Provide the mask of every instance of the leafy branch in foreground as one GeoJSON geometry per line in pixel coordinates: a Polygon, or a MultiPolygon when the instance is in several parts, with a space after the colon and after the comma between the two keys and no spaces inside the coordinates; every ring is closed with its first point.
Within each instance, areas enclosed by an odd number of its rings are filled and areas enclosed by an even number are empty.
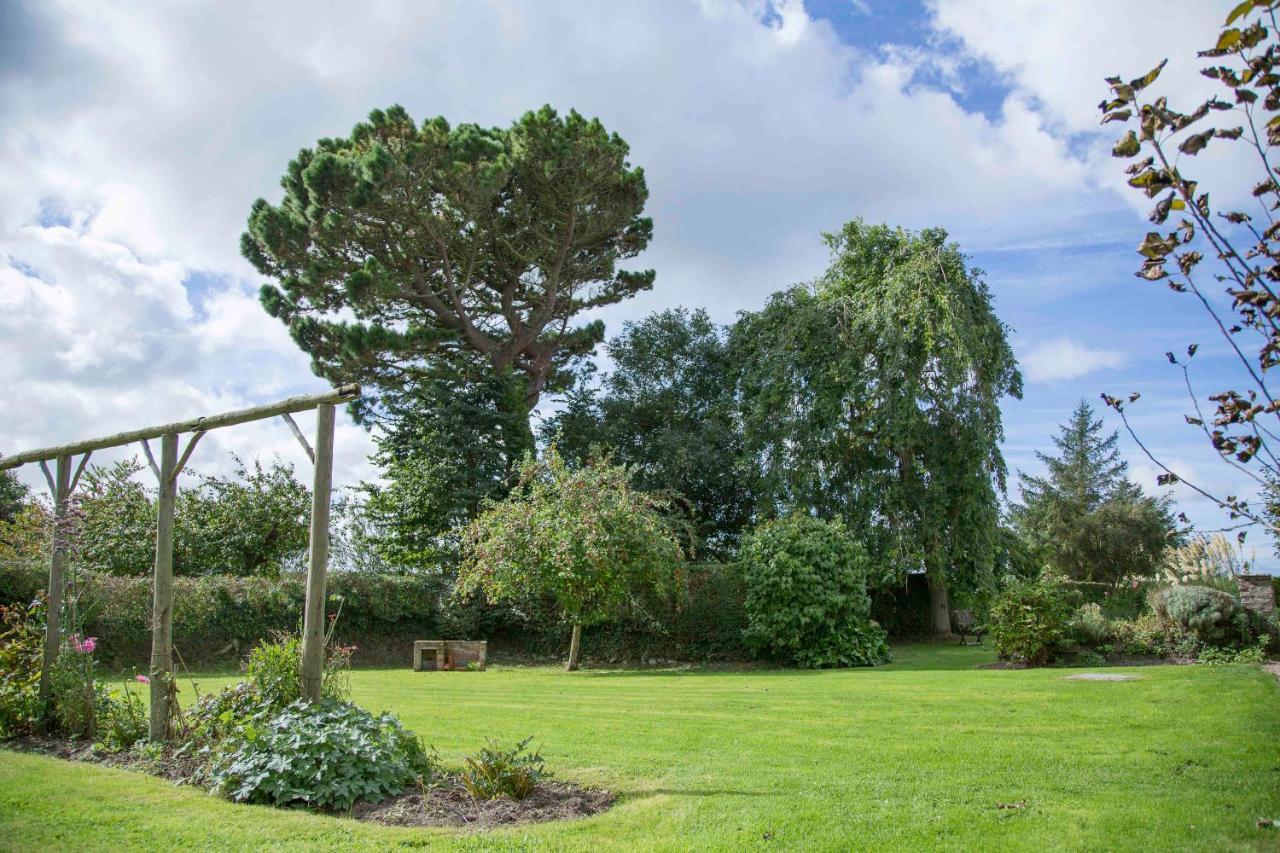
{"type": "MultiPolygon", "coordinates": [[[[1141,77],[1125,82],[1119,77],[1106,78],[1112,95],[1101,103],[1102,123],[1134,124],[1114,146],[1112,156],[1130,159],[1128,184],[1156,201],[1149,218],[1157,226],[1165,225],[1173,213],[1181,214],[1172,231],[1149,231],[1137,249],[1144,259],[1137,275],[1149,281],[1165,281],[1174,292],[1192,294],[1208,314],[1244,372],[1242,387],[1208,395],[1215,409],[1206,417],[1193,387],[1188,366],[1200,345],[1188,345],[1184,359],[1167,352],[1167,359],[1181,370],[1196,413],[1184,415],[1187,423],[1201,430],[1224,462],[1255,483],[1265,498],[1261,508],[1239,495],[1219,493],[1181,477],[1140,439],[1127,417],[1126,407],[1139,399],[1137,392],[1123,398],[1102,394],[1105,403],[1119,413],[1129,434],[1148,458],[1162,471],[1157,480],[1160,486],[1180,482],[1227,511],[1238,529],[1261,525],[1273,533],[1280,529],[1275,494],[1280,478],[1280,464],[1270,445],[1280,430],[1280,406],[1267,383],[1267,372],[1280,361],[1280,219],[1280,184],[1271,162],[1272,150],[1280,141],[1280,49],[1276,45],[1278,0],[1245,0],[1232,10],[1214,47],[1197,55],[1223,63],[1202,69],[1203,76],[1218,81],[1231,97],[1213,96],[1185,114],[1170,107],[1165,96],[1147,100],[1142,94],[1157,80],[1168,59],[1141,77]],[[1183,158],[1197,157],[1213,140],[1244,144],[1257,159],[1263,178],[1250,191],[1260,210],[1214,209],[1208,192],[1179,168],[1183,158]],[[1230,300],[1229,308],[1211,287],[1210,278],[1224,288],[1230,300]],[[1207,126],[1206,119],[1219,113],[1229,126],[1207,126]]],[[[1237,536],[1242,542],[1248,530],[1240,529],[1237,536]]]]}

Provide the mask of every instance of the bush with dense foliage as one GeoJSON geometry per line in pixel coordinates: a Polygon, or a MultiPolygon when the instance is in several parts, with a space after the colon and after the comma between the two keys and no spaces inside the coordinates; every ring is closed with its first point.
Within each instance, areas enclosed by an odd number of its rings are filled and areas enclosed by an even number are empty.
{"type": "Polygon", "coordinates": [[[42,662],[45,606],[43,600],[37,599],[26,605],[0,606],[0,739],[27,734],[33,731],[39,722],[41,708],[39,696],[40,669],[42,662]]]}
{"type": "Polygon", "coordinates": [[[764,657],[805,667],[860,666],[881,664],[889,658],[885,632],[869,618],[870,604],[866,583],[871,563],[863,547],[849,534],[842,523],[795,514],[760,526],[748,538],[740,554],[745,576],[748,626],[743,636],[749,648],[764,657]]]}
{"type": "Polygon", "coordinates": [[[1035,579],[1011,579],[992,605],[988,620],[988,627],[998,654],[1003,658],[1039,665],[1049,663],[1061,650],[1070,633],[1070,622],[1073,612],[1071,591],[1058,576],[1047,574],[1035,579]]]}
{"type": "Polygon", "coordinates": [[[414,734],[404,729],[398,719],[388,713],[377,717],[353,704],[326,698],[317,703],[294,702],[260,726],[246,726],[231,733],[225,748],[218,756],[209,776],[214,787],[236,801],[288,806],[302,804],[325,810],[347,810],[358,800],[377,802],[400,793],[420,778],[430,775],[432,762],[414,734]]]}
{"type": "Polygon", "coordinates": [[[1214,642],[1225,640],[1237,626],[1237,616],[1241,613],[1238,599],[1228,593],[1210,587],[1195,585],[1180,585],[1158,589],[1152,592],[1150,599],[1152,609],[1158,616],[1195,634],[1203,640],[1214,642]]]}
{"type": "Polygon", "coordinates": [[[524,799],[532,792],[539,782],[548,775],[543,758],[538,751],[526,752],[531,737],[521,741],[513,747],[505,748],[492,741],[475,755],[465,758],[461,781],[466,790],[476,799],[495,799],[501,797],[524,799]]]}

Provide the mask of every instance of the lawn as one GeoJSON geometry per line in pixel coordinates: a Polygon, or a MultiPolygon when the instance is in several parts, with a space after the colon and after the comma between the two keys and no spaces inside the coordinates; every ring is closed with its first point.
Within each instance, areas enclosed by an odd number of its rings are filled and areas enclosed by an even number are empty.
{"type": "MultiPolygon", "coordinates": [[[[364,670],[353,673],[353,700],[375,710],[393,710],[453,765],[491,736],[511,740],[532,734],[559,777],[614,789],[621,800],[611,811],[588,820],[477,834],[384,828],[342,819],[238,805],[146,776],[9,752],[0,753],[0,847],[7,849],[92,849],[138,847],[315,848],[420,846],[539,849],[732,849],[770,847],[821,849],[1280,849],[1280,830],[1255,829],[1256,818],[1280,816],[1280,683],[1254,666],[1136,668],[1137,681],[1118,683],[1065,681],[1071,670],[979,671],[991,651],[954,646],[897,647],[895,663],[869,671],[583,671],[572,675],[552,668],[496,668],[484,673],[413,673],[407,670],[364,670]]],[[[205,691],[229,680],[223,675],[200,680],[205,691]]]]}

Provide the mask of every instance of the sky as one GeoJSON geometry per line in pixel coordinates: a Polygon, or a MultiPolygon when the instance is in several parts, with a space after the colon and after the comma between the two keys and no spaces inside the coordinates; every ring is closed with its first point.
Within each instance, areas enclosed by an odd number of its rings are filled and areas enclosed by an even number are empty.
{"type": "MultiPolygon", "coordinates": [[[[1189,100],[1212,93],[1194,54],[1214,40],[1231,2],[992,0],[659,0],[617,3],[498,0],[413,2],[83,2],[0,1],[0,399],[0,452],[7,453],[324,390],[286,333],[256,302],[260,278],[238,254],[238,240],[254,198],[280,199],[279,179],[298,148],[347,132],[373,108],[400,103],[413,115],[502,126],[543,103],[597,117],[631,144],[631,161],[645,169],[656,236],[639,263],[658,272],[654,290],[600,312],[610,331],[663,307],[704,307],[721,323],[762,305],[770,293],[817,277],[828,262],[820,235],[855,217],[913,228],[943,226],[984,273],[1027,380],[1023,400],[1005,400],[1005,454],[1012,472],[1039,473],[1036,457],[1079,400],[1142,392],[1131,419],[1146,445],[1178,471],[1221,493],[1248,493],[1248,483],[1216,460],[1202,435],[1182,422],[1191,402],[1163,353],[1201,344],[1192,375],[1202,395],[1238,383],[1238,371],[1191,298],[1135,278],[1147,202],[1124,185],[1123,164],[1107,155],[1117,133],[1097,123],[1107,75],[1139,76],[1167,56],[1172,60],[1155,88],[1189,100]]],[[[283,422],[265,421],[209,433],[191,461],[197,471],[227,473],[231,454],[293,461],[304,478],[310,465],[283,422]]],[[[336,440],[335,482],[344,487],[377,475],[367,461],[372,437],[342,413],[336,440]]],[[[1232,199],[1252,178],[1230,146],[1214,145],[1196,163],[1216,199],[1232,199]]],[[[1183,487],[1172,494],[1202,530],[1227,524],[1222,514],[1183,487]]],[[[1135,480],[1154,493],[1155,469],[1127,435],[1120,437],[1135,480]]],[[[1271,543],[1254,534],[1249,544],[1263,568],[1275,565],[1271,543]]],[[[26,465],[19,476],[43,488],[39,470],[26,465]]],[[[133,450],[95,455],[103,463],[133,450]]],[[[1099,406],[1110,430],[1122,426],[1099,406]]]]}

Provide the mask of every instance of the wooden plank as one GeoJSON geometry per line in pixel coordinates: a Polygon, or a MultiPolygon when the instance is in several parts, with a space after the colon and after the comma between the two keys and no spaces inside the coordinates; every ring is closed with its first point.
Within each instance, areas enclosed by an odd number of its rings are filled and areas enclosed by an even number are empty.
{"type": "Polygon", "coordinates": [[[152,644],[150,667],[150,740],[157,743],[165,741],[169,738],[170,701],[173,678],[172,651],[173,579],[173,545],[178,433],[169,433],[162,436],[158,494],[157,529],[153,585],[152,644]]]}
{"type": "Polygon", "coordinates": [[[351,384],[318,394],[297,396],[270,404],[120,433],[100,438],[92,439],[0,457],[0,470],[14,468],[27,463],[55,459],[61,456],[120,446],[166,435],[197,431],[205,431],[270,417],[312,409],[320,405],[331,405],[350,401],[360,395],[360,385],[351,384]]]}
{"type": "Polygon", "coordinates": [[[335,413],[333,403],[322,403],[317,408],[317,421],[309,557],[304,618],[301,685],[303,697],[315,701],[320,700],[324,663],[326,575],[329,546],[329,529],[335,413]]]}
{"type": "Polygon", "coordinates": [[[65,581],[66,547],[67,532],[65,528],[71,475],[71,455],[59,456],[56,463],[56,474],[50,478],[53,487],[51,496],[54,504],[54,522],[48,584],[48,594],[45,637],[39,691],[43,709],[46,714],[50,706],[52,670],[60,651],[61,637],[61,620],[65,581]]]}

